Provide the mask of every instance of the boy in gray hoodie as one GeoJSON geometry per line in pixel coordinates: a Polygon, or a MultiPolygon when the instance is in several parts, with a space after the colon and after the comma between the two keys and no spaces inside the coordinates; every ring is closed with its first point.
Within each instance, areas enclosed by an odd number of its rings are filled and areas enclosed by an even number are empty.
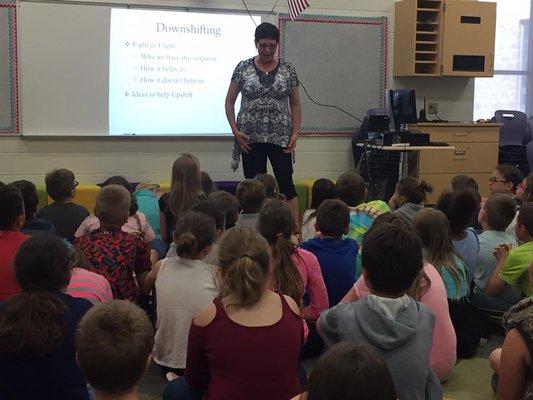
{"type": "Polygon", "coordinates": [[[371,291],[371,295],[352,303],[340,304],[322,313],[317,324],[318,332],[328,347],[340,342],[347,341],[374,348],[384,357],[391,371],[398,398],[404,400],[442,400],[442,389],[439,380],[429,366],[429,358],[432,342],[435,317],[427,307],[409,297],[406,292],[423,268],[422,246],[419,239],[415,233],[392,224],[385,223],[371,228],[364,237],[362,248],[362,263],[364,280],[371,291]]]}

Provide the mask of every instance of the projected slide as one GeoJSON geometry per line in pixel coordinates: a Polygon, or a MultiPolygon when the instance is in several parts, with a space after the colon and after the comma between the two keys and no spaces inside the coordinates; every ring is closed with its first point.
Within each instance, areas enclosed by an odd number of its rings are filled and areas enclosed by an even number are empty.
{"type": "MultiPolygon", "coordinates": [[[[224,100],[233,70],[239,61],[253,56],[256,52],[253,40],[255,25],[248,15],[212,14],[181,12],[113,9],[111,13],[110,42],[109,101],[109,135],[232,135],[225,116],[224,100]]],[[[261,22],[259,17],[255,17],[257,25],[261,22]]]]}

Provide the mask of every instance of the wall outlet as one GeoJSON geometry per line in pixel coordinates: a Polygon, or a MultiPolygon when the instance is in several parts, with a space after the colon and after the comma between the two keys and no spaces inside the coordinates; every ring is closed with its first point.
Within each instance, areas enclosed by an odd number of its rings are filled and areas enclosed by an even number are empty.
{"type": "Polygon", "coordinates": [[[429,114],[433,114],[434,115],[438,114],[438,103],[428,103],[427,113],[429,114]]]}

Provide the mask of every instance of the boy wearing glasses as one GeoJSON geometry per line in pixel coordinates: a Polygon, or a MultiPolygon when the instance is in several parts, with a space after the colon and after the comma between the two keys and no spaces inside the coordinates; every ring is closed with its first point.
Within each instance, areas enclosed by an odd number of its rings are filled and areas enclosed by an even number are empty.
{"type": "Polygon", "coordinates": [[[492,173],[492,175],[489,179],[489,188],[492,194],[496,193],[500,193],[515,196],[518,185],[522,182],[523,178],[521,171],[517,167],[513,165],[501,164],[496,167],[492,173]]]}
{"type": "Polygon", "coordinates": [[[54,200],[53,204],[43,207],[38,214],[38,218],[42,218],[52,222],[55,226],[57,235],[72,243],[74,242],[74,234],[85,218],[89,216],[88,210],[83,206],[73,203],[76,191],[76,187],[78,184],[72,171],[63,168],[61,169],[56,169],[46,174],[45,179],[47,194],[54,200]]]}

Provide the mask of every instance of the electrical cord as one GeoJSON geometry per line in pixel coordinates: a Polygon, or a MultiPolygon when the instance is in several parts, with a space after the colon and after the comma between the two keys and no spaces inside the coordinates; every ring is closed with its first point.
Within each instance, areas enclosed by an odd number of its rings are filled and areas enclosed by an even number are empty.
{"type": "Polygon", "coordinates": [[[333,108],[338,110],[348,115],[361,123],[363,123],[363,121],[354,115],[350,113],[335,105],[323,104],[316,101],[310,96],[305,86],[301,80],[300,79],[300,84],[304,90],[305,94],[306,94],[310,101],[319,106],[333,108]]]}
{"type": "Polygon", "coordinates": [[[241,0],[248,14],[252,20],[255,26],[257,27],[257,24],[253,17],[244,0],[241,0]]]}

